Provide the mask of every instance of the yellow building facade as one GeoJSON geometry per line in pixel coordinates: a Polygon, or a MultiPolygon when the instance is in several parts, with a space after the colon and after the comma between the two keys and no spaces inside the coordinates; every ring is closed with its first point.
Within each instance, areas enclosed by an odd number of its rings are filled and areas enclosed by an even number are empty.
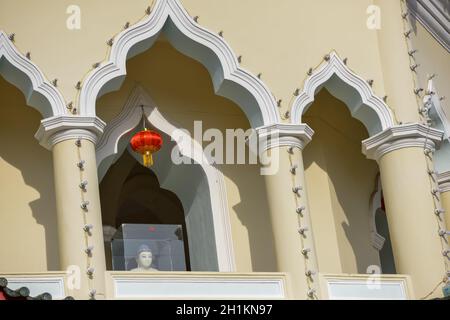
{"type": "Polygon", "coordinates": [[[359,0],[244,0],[155,0],[113,1],[61,0],[21,1],[0,0],[0,179],[0,277],[6,278],[11,288],[27,286],[34,295],[49,291],[56,300],[72,295],[75,299],[166,299],[180,298],[245,299],[429,299],[443,297],[449,284],[450,176],[450,103],[450,61],[449,10],[447,1],[359,0]],[[157,272],[135,272],[116,266],[112,244],[125,224],[181,226],[185,270],[163,269],[157,272]],[[160,134],[164,142],[150,169],[142,166],[140,156],[129,147],[131,137],[143,128],[143,124],[160,134]],[[238,129],[252,133],[235,145],[227,145],[238,129]],[[208,152],[220,136],[226,146],[214,150],[215,162],[208,161],[208,152]],[[242,164],[235,159],[241,145],[248,158],[242,164]],[[252,161],[252,141],[258,141],[257,161],[252,161]],[[178,155],[190,163],[175,163],[178,155]]]}

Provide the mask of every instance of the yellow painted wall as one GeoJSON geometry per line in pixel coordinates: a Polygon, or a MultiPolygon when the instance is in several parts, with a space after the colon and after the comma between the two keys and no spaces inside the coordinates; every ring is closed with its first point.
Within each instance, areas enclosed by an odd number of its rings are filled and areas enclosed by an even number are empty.
{"type": "Polygon", "coordinates": [[[366,273],[369,265],[380,265],[378,251],[371,246],[369,227],[369,212],[370,198],[375,188],[375,180],[378,170],[376,162],[367,160],[361,152],[361,141],[367,137],[367,132],[362,124],[351,116],[346,106],[341,102],[332,96],[324,89],[318,95],[316,100],[304,116],[305,121],[316,131],[312,141],[304,150],[305,171],[313,229],[315,237],[320,272],[337,273],[366,273]]]}
{"type": "MultiPolygon", "coordinates": [[[[150,50],[130,60],[128,66],[129,74],[120,90],[106,95],[97,102],[99,116],[107,122],[117,116],[135,85],[140,85],[149,93],[163,115],[172,123],[180,127],[188,129],[193,137],[193,122],[197,120],[203,122],[203,130],[210,128],[218,128],[222,130],[229,128],[237,128],[248,129],[249,124],[240,108],[229,100],[215,95],[209,75],[206,69],[198,63],[176,51],[166,41],[159,41],[150,50]]],[[[220,165],[220,170],[224,173],[232,226],[232,234],[236,256],[237,272],[261,271],[276,271],[272,234],[264,185],[264,179],[260,174],[258,165],[220,165]]]]}
{"type": "Polygon", "coordinates": [[[26,105],[23,94],[17,89],[0,77],[0,213],[0,272],[38,272],[59,269],[58,250],[53,175],[52,154],[39,145],[33,135],[39,126],[40,114],[26,105]]]}

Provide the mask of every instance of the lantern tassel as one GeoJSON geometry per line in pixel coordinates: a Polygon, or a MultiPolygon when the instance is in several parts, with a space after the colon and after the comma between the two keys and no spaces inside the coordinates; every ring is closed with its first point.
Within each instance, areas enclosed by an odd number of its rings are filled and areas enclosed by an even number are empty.
{"type": "Polygon", "coordinates": [[[143,163],[145,167],[151,167],[153,164],[152,153],[150,151],[146,151],[143,155],[143,163]]]}

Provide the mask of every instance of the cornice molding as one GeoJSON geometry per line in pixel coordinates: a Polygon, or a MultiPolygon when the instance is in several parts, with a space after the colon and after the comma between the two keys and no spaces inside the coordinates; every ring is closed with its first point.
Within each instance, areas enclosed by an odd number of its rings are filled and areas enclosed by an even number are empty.
{"type": "Polygon", "coordinates": [[[106,124],[98,117],[91,117],[71,116],[68,115],[64,116],[58,116],[49,118],[42,120],[39,128],[34,137],[39,141],[41,145],[50,150],[52,149],[54,145],[65,140],[82,138],[80,139],[88,140],[96,144],[99,138],[102,134],[106,124]]]}
{"type": "Polygon", "coordinates": [[[362,152],[370,159],[379,161],[381,157],[388,153],[399,149],[417,147],[434,150],[439,147],[444,133],[442,131],[434,129],[418,123],[411,123],[392,127],[374,136],[367,139],[362,142],[362,152]]]}
{"type": "Polygon", "coordinates": [[[448,192],[450,192],[450,171],[446,171],[438,174],[438,182],[439,188],[441,191],[441,193],[448,192]]]}
{"type": "Polygon", "coordinates": [[[351,71],[343,61],[341,60],[336,52],[331,52],[328,57],[322,65],[311,73],[306,80],[302,92],[298,95],[293,104],[291,110],[292,115],[291,120],[292,123],[301,123],[303,114],[310,105],[315,99],[316,92],[329,81],[332,76],[336,76],[347,85],[356,90],[360,97],[361,101],[351,112],[354,117],[358,118],[358,114],[361,112],[360,120],[364,123],[372,135],[391,127],[395,124],[393,114],[383,100],[375,95],[370,85],[363,79],[351,71]],[[373,124],[367,123],[369,113],[362,108],[368,108],[374,112],[377,119],[374,120],[380,123],[373,124]]]}
{"type": "Polygon", "coordinates": [[[259,143],[259,154],[270,149],[282,147],[296,147],[302,150],[312,139],[314,132],[312,128],[306,124],[280,124],[280,123],[258,128],[256,131],[258,135],[259,143]]]}
{"type": "Polygon", "coordinates": [[[205,29],[198,24],[194,20],[182,6],[179,0],[157,0],[151,14],[136,24],[123,31],[115,37],[108,59],[88,75],[83,84],[80,95],[80,114],[91,116],[96,114],[95,107],[96,99],[104,93],[118,89],[126,75],[126,62],[128,58],[146,50],[153,45],[160,33],[164,32],[169,40],[178,50],[202,63],[208,70],[211,76],[216,93],[232,100],[242,107],[254,127],[281,122],[275,99],[265,84],[257,77],[240,67],[237,57],[222,37],[205,29]]]}
{"type": "Polygon", "coordinates": [[[449,53],[450,51],[450,3],[446,0],[408,0],[407,2],[408,8],[412,14],[424,27],[449,53]]]}
{"type": "Polygon", "coordinates": [[[29,59],[20,53],[4,31],[0,30],[0,71],[6,79],[22,91],[25,96],[27,104],[34,107],[41,113],[44,118],[53,116],[62,115],[66,113],[65,103],[62,95],[53,85],[49,83],[39,68],[29,59]],[[1,62],[3,57],[10,64],[3,66],[1,62]],[[25,74],[27,80],[23,79],[25,74]],[[17,74],[8,74],[12,72],[17,74]]]}

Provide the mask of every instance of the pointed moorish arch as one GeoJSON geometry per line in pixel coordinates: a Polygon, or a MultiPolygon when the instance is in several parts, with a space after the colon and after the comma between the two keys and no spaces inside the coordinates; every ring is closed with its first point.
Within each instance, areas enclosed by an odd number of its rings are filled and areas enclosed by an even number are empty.
{"type": "MultiPolygon", "coordinates": [[[[142,113],[141,106],[144,106],[144,110],[148,123],[165,136],[166,150],[173,150],[162,156],[159,151],[152,169],[157,176],[162,188],[173,192],[181,199],[186,217],[186,223],[188,228],[191,263],[192,271],[213,271],[230,272],[235,271],[235,259],[231,231],[231,225],[224,178],[221,172],[213,165],[209,164],[201,146],[187,134],[171,123],[161,114],[152,99],[142,87],[136,87],[132,92],[120,114],[108,124],[96,148],[96,153],[99,181],[102,180],[110,166],[125,152],[130,151],[128,144],[129,137],[137,131],[142,123],[142,113]],[[194,160],[194,164],[187,164],[175,165],[171,159],[171,152],[180,151],[184,157],[194,160]]],[[[135,153],[130,152],[139,162],[139,158],[135,153]]]]}
{"type": "Polygon", "coordinates": [[[22,91],[25,97],[27,104],[33,107],[40,112],[43,118],[66,114],[65,102],[60,92],[51,84],[47,80],[39,68],[29,59],[18,50],[5,32],[0,29],[0,74],[9,82],[22,91]]]}
{"type": "Polygon", "coordinates": [[[341,60],[336,52],[331,52],[323,64],[310,75],[305,82],[303,90],[294,101],[291,111],[292,116],[291,122],[295,124],[301,123],[303,115],[314,101],[316,93],[324,87],[334,96],[345,103],[353,116],[364,124],[371,136],[393,126],[395,122],[394,116],[389,108],[382,99],[375,95],[370,85],[363,79],[351,71],[343,61],[341,60]]]}
{"type": "Polygon", "coordinates": [[[126,61],[134,56],[147,50],[152,46],[162,32],[173,46],[179,51],[203,64],[210,74],[216,94],[229,98],[241,107],[254,128],[281,122],[275,99],[263,82],[257,77],[251,74],[240,67],[236,56],[222,37],[203,28],[193,19],[183,7],[179,0],[156,0],[156,3],[150,14],[141,21],[118,34],[114,39],[108,59],[90,73],[85,80],[80,93],[80,114],[92,116],[96,114],[96,100],[104,94],[119,89],[126,75],[126,61]]]}

